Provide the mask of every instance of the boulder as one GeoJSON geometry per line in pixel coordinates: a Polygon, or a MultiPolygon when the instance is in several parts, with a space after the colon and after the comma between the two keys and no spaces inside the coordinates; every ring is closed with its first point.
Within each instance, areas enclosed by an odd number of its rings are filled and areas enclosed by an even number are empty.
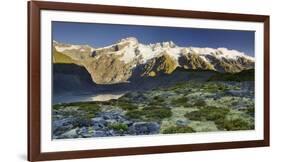
{"type": "Polygon", "coordinates": [[[69,118],[64,118],[66,119],[57,120],[53,121],[52,126],[53,131],[53,135],[57,136],[73,128],[73,124],[72,126],[73,120],[69,118]]]}
{"type": "Polygon", "coordinates": [[[133,124],[129,129],[130,134],[143,135],[154,134],[158,134],[160,129],[160,125],[158,123],[154,122],[137,122],[133,124]]]}
{"type": "Polygon", "coordinates": [[[78,128],[74,128],[76,129],[72,129],[60,135],[61,138],[77,138],[78,137],[77,130],[78,132],[78,128]]]}
{"type": "Polygon", "coordinates": [[[104,131],[94,131],[93,133],[93,137],[104,137],[108,136],[106,132],[104,131]]]}
{"type": "Polygon", "coordinates": [[[176,125],[181,126],[186,126],[188,123],[188,121],[184,120],[177,120],[176,123],[176,125]]]}
{"type": "Polygon", "coordinates": [[[87,119],[81,119],[80,117],[80,119],[76,121],[76,124],[80,127],[87,127],[91,126],[91,120],[87,119]]]}
{"type": "Polygon", "coordinates": [[[72,124],[73,120],[74,119],[68,118],[63,118],[65,119],[57,120],[53,121],[53,127],[55,128],[64,126],[72,124]]]}
{"type": "Polygon", "coordinates": [[[85,138],[92,137],[93,135],[93,133],[89,131],[89,129],[85,127],[80,128],[77,132],[77,134],[81,135],[84,139],[85,138]]]}
{"type": "Polygon", "coordinates": [[[104,119],[105,118],[99,117],[95,117],[97,118],[93,118],[91,119],[92,125],[96,131],[98,129],[103,129],[107,123],[104,119]]]}

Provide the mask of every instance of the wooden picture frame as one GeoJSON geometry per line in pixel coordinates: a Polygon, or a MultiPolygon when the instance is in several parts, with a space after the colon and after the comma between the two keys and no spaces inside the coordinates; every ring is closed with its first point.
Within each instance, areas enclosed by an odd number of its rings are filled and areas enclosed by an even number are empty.
{"type": "Polygon", "coordinates": [[[269,128],[269,82],[269,16],[261,15],[235,14],[231,13],[204,12],[198,11],[175,10],[165,9],[139,8],[135,7],[112,6],[88,4],[68,3],[46,2],[34,1],[30,1],[28,4],[28,160],[33,161],[84,158],[132,155],[177,152],[224,149],[269,146],[270,133],[269,128]],[[63,11],[84,12],[89,13],[93,12],[97,13],[114,14],[153,16],[180,18],[207,19],[210,20],[225,20],[245,22],[257,22],[263,24],[263,38],[264,74],[263,72],[264,80],[263,90],[264,92],[263,119],[263,139],[261,140],[233,141],[209,143],[182,144],[170,145],[148,146],[123,148],[105,149],[69,151],[51,152],[42,152],[41,149],[41,100],[41,65],[42,63],[40,59],[41,55],[41,47],[40,43],[41,39],[41,27],[40,23],[42,10],[63,11]]]}

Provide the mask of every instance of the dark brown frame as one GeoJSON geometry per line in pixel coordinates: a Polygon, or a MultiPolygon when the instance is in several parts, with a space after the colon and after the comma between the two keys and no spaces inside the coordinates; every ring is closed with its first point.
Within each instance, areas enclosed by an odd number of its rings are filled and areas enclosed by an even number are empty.
{"type": "Polygon", "coordinates": [[[112,6],[86,4],[70,3],[44,2],[32,1],[28,3],[28,160],[32,161],[51,160],[98,157],[131,155],[142,154],[167,153],[170,152],[198,151],[203,150],[226,149],[235,148],[256,147],[269,146],[270,133],[269,116],[269,16],[261,15],[238,14],[228,13],[206,12],[178,10],[144,8],[112,6]],[[76,151],[55,152],[47,153],[41,152],[40,145],[41,136],[40,131],[40,51],[40,10],[58,10],[67,11],[90,12],[137,15],[158,16],[205,19],[220,20],[226,20],[256,22],[260,22],[264,24],[264,140],[211,143],[191,144],[187,144],[163,146],[141,147],[127,148],[107,149],[76,151]]]}

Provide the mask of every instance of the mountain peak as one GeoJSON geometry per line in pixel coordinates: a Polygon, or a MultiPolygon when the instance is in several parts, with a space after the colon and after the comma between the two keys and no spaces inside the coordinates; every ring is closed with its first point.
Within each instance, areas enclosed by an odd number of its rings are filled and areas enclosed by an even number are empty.
{"type": "Polygon", "coordinates": [[[128,37],[123,39],[122,39],[118,42],[120,43],[124,42],[128,42],[134,44],[138,44],[138,42],[137,38],[133,37],[128,37]]]}
{"type": "Polygon", "coordinates": [[[156,76],[160,73],[170,74],[178,67],[186,69],[190,69],[211,70],[221,72],[226,72],[235,73],[240,71],[254,68],[255,61],[254,57],[249,56],[240,51],[224,48],[217,48],[183,47],[178,46],[172,41],[161,42],[153,44],[145,44],[139,43],[137,39],[133,37],[129,37],[120,40],[114,44],[105,47],[97,48],[92,48],[88,46],[65,44],[59,43],[54,41],[53,43],[55,50],[67,56],[76,61],[77,64],[85,66],[91,75],[94,82],[98,84],[112,84],[116,83],[127,82],[128,80],[136,69],[143,69],[142,73],[145,76],[156,76]]]}
{"type": "Polygon", "coordinates": [[[175,48],[176,46],[176,44],[172,41],[168,41],[166,42],[162,42],[162,47],[167,48],[175,48]]]}

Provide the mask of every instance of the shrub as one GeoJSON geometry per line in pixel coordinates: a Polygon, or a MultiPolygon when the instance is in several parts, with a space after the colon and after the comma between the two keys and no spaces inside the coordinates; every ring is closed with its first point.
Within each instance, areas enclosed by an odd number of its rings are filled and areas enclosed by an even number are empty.
{"type": "Polygon", "coordinates": [[[97,112],[89,112],[91,113],[86,113],[85,118],[87,119],[91,119],[95,117],[97,112]]]}
{"type": "Polygon", "coordinates": [[[246,130],[253,129],[253,126],[251,125],[247,122],[241,119],[234,119],[232,120],[226,119],[226,115],[228,114],[230,110],[226,108],[209,107],[205,107],[205,108],[200,109],[197,111],[190,112],[185,114],[185,118],[186,117],[191,120],[202,121],[206,120],[213,121],[214,121],[217,126],[218,129],[223,130],[223,129],[230,130],[246,130]]]}
{"type": "Polygon", "coordinates": [[[171,101],[171,105],[172,104],[179,106],[184,105],[187,103],[188,99],[185,97],[182,97],[175,99],[171,101]]]}
{"type": "Polygon", "coordinates": [[[126,116],[130,117],[128,118],[139,119],[145,119],[153,121],[157,121],[162,119],[167,118],[172,116],[172,113],[170,109],[168,108],[162,108],[151,106],[147,106],[149,107],[146,107],[141,110],[131,110],[126,113],[126,116]]]}
{"type": "Polygon", "coordinates": [[[205,108],[201,110],[206,114],[206,119],[209,120],[215,120],[221,118],[225,118],[226,115],[229,111],[229,109],[224,108],[208,107],[209,108],[205,108]]]}
{"type": "Polygon", "coordinates": [[[154,107],[162,107],[162,103],[155,100],[150,102],[149,101],[148,105],[154,107]]]}
{"type": "MultiPolygon", "coordinates": [[[[74,103],[69,103],[59,104],[53,105],[53,108],[57,110],[63,107],[67,107],[71,106],[79,108],[77,109],[84,112],[87,114],[82,113],[88,118],[93,117],[99,112],[100,112],[100,107],[98,103],[94,102],[72,102],[74,103]]],[[[74,112],[70,111],[72,112],[63,112],[68,114],[64,114],[67,115],[77,115],[77,111],[72,111],[74,112]]]]}
{"type": "Polygon", "coordinates": [[[183,107],[188,108],[193,107],[193,104],[189,103],[186,103],[182,105],[183,107]]]}
{"type": "Polygon", "coordinates": [[[117,106],[118,106],[124,110],[134,110],[138,108],[138,107],[130,103],[126,102],[117,102],[117,106]]]}
{"type": "Polygon", "coordinates": [[[159,96],[155,96],[152,98],[158,102],[164,102],[164,99],[159,96]]]}
{"type": "Polygon", "coordinates": [[[190,112],[185,114],[185,118],[186,117],[191,120],[202,121],[207,120],[214,121],[218,128],[219,129],[224,129],[225,125],[225,118],[228,113],[229,113],[229,109],[225,108],[209,107],[205,107],[201,109],[200,109],[197,111],[190,112]]]}
{"type": "Polygon", "coordinates": [[[163,129],[163,134],[167,134],[182,133],[190,133],[195,132],[191,127],[187,126],[173,126],[168,128],[164,130],[163,129]]]}
{"type": "Polygon", "coordinates": [[[55,110],[58,110],[63,107],[61,104],[56,104],[51,107],[55,110]]]}
{"type": "Polygon", "coordinates": [[[114,131],[124,132],[128,130],[128,126],[126,124],[118,123],[114,123],[108,126],[110,129],[116,130],[114,131]]]}
{"type": "Polygon", "coordinates": [[[205,114],[204,114],[200,111],[192,111],[194,112],[186,113],[185,116],[186,117],[191,120],[200,121],[204,120],[205,118],[205,114]]]}
{"type": "Polygon", "coordinates": [[[246,81],[254,81],[255,77],[255,70],[253,69],[248,69],[250,70],[245,70],[238,73],[218,73],[212,76],[207,80],[209,81],[235,81],[239,82],[246,81]]]}
{"type": "Polygon", "coordinates": [[[255,128],[247,122],[243,120],[238,118],[239,119],[229,120],[225,120],[224,123],[224,128],[229,131],[236,130],[249,130],[255,128]]]}
{"type": "Polygon", "coordinates": [[[145,117],[153,120],[158,120],[170,117],[172,116],[172,113],[170,109],[168,108],[156,108],[152,109],[148,110],[150,109],[143,110],[145,111],[145,117]]]}
{"type": "Polygon", "coordinates": [[[194,106],[201,107],[206,106],[206,101],[202,99],[196,101],[195,102],[193,105],[194,106]]]}
{"type": "Polygon", "coordinates": [[[177,89],[181,89],[186,87],[186,84],[184,83],[179,83],[175,84],[172,88],[173,90],[177,89]]]}
{"type": "Polygon", "coordinates": [[[245,110],[247,112],[245,113],[253,117],[255,116],[255,109],[253,108],[249,108],[245,110]]]}
{"type": "Polygon", "coordinates": [[[79,108],[78,109],[83,111],[87,111],[85,112],[90,113],[94,115],[98,113],[99,111],[100,113],[100,106],[98,104],[94,103],[85,103],[78,105],[79,108]]]}
{"type": "Polygon", "coordinates": [[[218,88],[216,84],[210,83],[209,84],[205,84],[203,87],[204,90],[211,93],[214,93],[218,91],[218,88]]]}
{"type": "Polygon", "coordinates": [[[220,83],[216,83],[212,82],[213,83],[206,83],[203,87],[203,88],[206,92],[213,93],[214,93],[227,90],[229,88],[225,85],[220,83]]]}
{"type": "Polygon", "coordinates": [[[125,114],[125,115],[130,118],[135,119],[141,119],[144,117],[141,117],[145,114],[144,113],[142,110],[131,110],[129,111],[125,114]]]}

